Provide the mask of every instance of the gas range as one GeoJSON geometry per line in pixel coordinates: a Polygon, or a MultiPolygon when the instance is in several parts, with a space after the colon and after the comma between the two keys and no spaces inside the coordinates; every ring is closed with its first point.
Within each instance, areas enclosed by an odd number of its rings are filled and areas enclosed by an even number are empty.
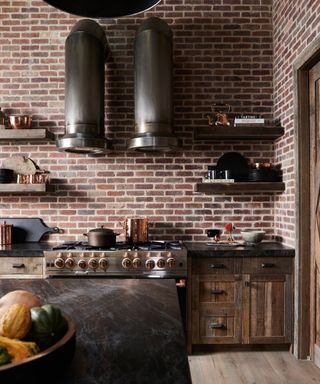
{"type": "Polygon", "coordinates": [[[85,242],[78,242],[66,242],[53,248],[52,250],[44,251],[46,276],[50,277],[77,276],[100,277],[120,277],[143,278],[174,278],[178,279],[187,277],[187,251],[184,245],[178,241],[152,241],[147,243],[132,245],[122,242],[116,243],[115,247],[109,248],[97,248],[90,246],[85,242]]]}

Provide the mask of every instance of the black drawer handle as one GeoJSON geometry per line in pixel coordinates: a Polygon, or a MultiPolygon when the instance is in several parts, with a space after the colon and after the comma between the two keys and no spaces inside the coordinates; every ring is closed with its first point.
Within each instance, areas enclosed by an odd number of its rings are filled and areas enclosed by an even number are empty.
{"type": "Polygon", "coordinates": [[[218,295],[223,294],[226,292],[224,290],[214,289],[211,291],[211,294],[218,295]]]}
{"type": "Polygon", "coordinates": [[[271,268],[275,267],[275,264],[273,263],[262,263],[261,266],[263,268],[271,268]]]}
{"type": "Polygon", "coordinates": [[[210,264],[209,267],[213,269],[221,269],[225,268],[225,265],[223,264],[210,264]]]}
{"type": "Polygon", "coordinates": [[[12,268],[20,269],[25,268],[25,264],[23,263],[19,264],[14,264],[13,263],[12,268]]]}
{"type": "Polygon", "coordinates": [[[226,329],[225,325],[222,323],[211,323],[210,326],[211,329],[226,329]]]}

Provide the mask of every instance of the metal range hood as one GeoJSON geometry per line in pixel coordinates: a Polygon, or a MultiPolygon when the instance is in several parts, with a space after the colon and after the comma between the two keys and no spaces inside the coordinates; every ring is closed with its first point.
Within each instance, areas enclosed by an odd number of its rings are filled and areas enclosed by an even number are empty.
{"type": "Polygon", "coordinates": [[[127,145],[128,149],[143,151],[148,151],[167,152],[175,149],[181,145],[180,141],[172,132],[173,119],[172,86],[172,31],[166,23],[158,18],[153,17],[146,20],[139,29],[135,38],[134,53],[135,87],[135,133],[134,137],[128,140],[127,145]]]}
{"type": "Polygon", "coordinates": [[[69,152],[95,155],[99,155],[104,153],[111,148],[111,143],[105,138],[104,117],[104,107],[105,61],[108,51],[108,47],[105,33],[101,26],[92,20],[84,19],[75,24],[70,33],[66,41],[65,48],[65,112],[66,134],[57,140],[57,147],[61,150],[69,152]]]}
{"type": "Polygon", "coordinates": [[[68,13],[80,16],[94,18],[117,18],[117,17],[133,15],[147,10],[153,7],[162,0],[108,0],[43,0],[52,6],[68,13]]]}

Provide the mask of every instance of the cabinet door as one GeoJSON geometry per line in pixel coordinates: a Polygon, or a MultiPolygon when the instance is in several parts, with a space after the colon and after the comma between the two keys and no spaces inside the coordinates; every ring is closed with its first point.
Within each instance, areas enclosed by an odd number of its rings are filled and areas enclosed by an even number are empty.
{"type": "Polygon", "coordinates": [[[263,343],[267,344],[274,343],[291,343],[292,301],[292,275],[288,274],[266,274],[256,275],[252,275],[243,275],[244,279],[243,296],[243,343],[250,344],[256,344],[263,343]]]}
{"type": "Polygon", "coordinates": [[[241,339],[241,275],[225,275],[221,276],[203,275],[194,275],[192,279],[192,344],[226,344],[239,343],[241,339]]]}
{"type": "Polygon", "coordinates": [[[0,268],[0,279],[7,278],[43,278],[43,265],[44,261],[43,257],[1,257],[0,268]]]}

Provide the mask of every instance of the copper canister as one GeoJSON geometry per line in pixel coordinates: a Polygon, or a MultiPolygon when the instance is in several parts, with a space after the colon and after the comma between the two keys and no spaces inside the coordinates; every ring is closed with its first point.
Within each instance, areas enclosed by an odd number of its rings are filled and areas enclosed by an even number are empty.
{"type": "Polygon", "coordinates": [[[125,222],[125,232],[126,242],[134,244],[140,243],[144,243],[148,242],[148,231],[149,225],[148,218],[128,218],[125,222]]]}
{"type": "Polygon", "coordinates": [[[8,245],[12,243],[12,229],[13,225],[11,224],[6,224],[6,222],[2,223],[4,224],[0,224],[0,246],[4,245],[8,245]]]}

